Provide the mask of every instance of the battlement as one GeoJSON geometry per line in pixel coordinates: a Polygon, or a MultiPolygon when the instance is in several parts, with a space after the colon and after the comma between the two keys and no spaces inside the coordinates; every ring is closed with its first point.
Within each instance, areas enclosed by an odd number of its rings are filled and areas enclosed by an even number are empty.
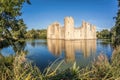
{"type": "Polygon", "coordinates": [[[64,20],[64,26],[65,28],[70,27],[74,27],[74,19],[71,17],[66,17],[64,20]]]}

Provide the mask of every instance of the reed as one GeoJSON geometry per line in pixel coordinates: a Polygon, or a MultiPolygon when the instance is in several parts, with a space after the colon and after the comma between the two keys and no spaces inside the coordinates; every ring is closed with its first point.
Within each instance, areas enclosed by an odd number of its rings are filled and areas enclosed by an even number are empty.
{"type": "Polygon", "coordinates": [[[107,57],[103,54],[100,54],[97,59],[93,62],[91,67],[88,67],[88,66],[84,68],[79,68],[78,65],[77,67],[75,62],[73,66],[74,67],[72,67],[69,69],[65,71],[64,71],[61,73],[51,77],[50,79],[53,80],[62,80],[60,79],[65,80],[85,80],[83,79],[88,80],[120,80],[120,47],[119,47],[113,51],[113,55],[111,61],[108,61],[107,57]]]}
{"type": "Polygon", "coordinates": [[[0,66],[0,80],[82,80],[86,79],[91,80],[116,80],[120,80],[120,47],[116,47],[118,48],[114,50],[113,53],[111,61],[108,61],[108,60],[106,56],[102,54],[99,55],[97,59],[93,62],[91,67],[80,68],[79,65],[77,67],[76,62],[75,62],[72,67],[66,70],[59,73],[57,72],[59,68],[64,61],[61,61],[57,67],[56,67],[55,71],[50,71],[52,66],[56,61],[44,71],[44,73],[41,73],[41,72],[37,67],[32,65],[31,63],[27,61],[25,57],[25,53],[23,52],[20,53],[22,54],[17,54],[17,55],[13,57],[13,55],[11,60],[7,60],[7,62],[2,63],[0,66]]]}

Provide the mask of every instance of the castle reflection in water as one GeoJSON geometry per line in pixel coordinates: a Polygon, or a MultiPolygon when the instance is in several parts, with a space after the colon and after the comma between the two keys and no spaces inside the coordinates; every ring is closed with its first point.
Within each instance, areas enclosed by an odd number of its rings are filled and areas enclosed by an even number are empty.
{"type": "Polygon", "coordinates": [[[63,50],[65,54],[65,60],[68,61],[74,61],[75,59],[75,55],[76,57],[75,53],[78,52],[82,53],[82,54],[85,58],[90,56],[91,54],[95,54],[96,52],[96,40],[68,40],[70,41],[66,40],[54,40],[48,39],[47,42],[48,48],[50,52],[56,56],[60,56],[63,50]]]}

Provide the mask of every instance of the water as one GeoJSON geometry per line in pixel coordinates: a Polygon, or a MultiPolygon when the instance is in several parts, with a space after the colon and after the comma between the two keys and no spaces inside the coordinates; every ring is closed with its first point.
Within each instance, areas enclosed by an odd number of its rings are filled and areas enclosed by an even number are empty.
{"type": "MultiPolygon", "coordinates": [[[[55,67],[63,60],[64,60],[64,63],[61,65],[60,70],[62,67],[62,70],[69,68],[71,65],[72,67],[73,62],[77,61],[76,62],[78,66],[79,65],[81,67],[85,67],[86,65],[90,65],[100,53],[105,54],[106,54],[109,59],[110,59],[113,50],[111,44],[109,43],[105,43],[101,40],[77,40],[73,41],[75,40],[70,41],[60,40],[27,40],[25,45],[24,43],[25,50],[29,51],[28,52],[27,56],[25,57],[29,60],[33,62],[33,64],[34,64],[39,67],[42,72],[45,68],[56,60],[56,61],[52,67],[54,68],[55,67]]],[[[14,53],[15,52],[11,49],[13,48],[9,46],[9,47],[4,48],[0,50],[2,55],[4,56],[8,56],[14,53]]]]}

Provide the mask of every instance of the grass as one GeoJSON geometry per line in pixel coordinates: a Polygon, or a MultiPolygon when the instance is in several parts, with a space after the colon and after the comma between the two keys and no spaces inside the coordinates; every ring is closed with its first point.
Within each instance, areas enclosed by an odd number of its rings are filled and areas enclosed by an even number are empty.
{"type": "Polygon", "coordinates": [[[0,80],[45,80],[39,70],[36,66],[32,66],[31,63],[27,62],[25,56],[24,52],[20,52],[22,53],[20,55],[16,55],[16,56],[13,61],[12,64],[8,65],[4,64],[0,65],[1,69],[0,67],[0,77],[1,75],[0,80]]]}
{"type": "Polygon", "coordinates": [[[3,65],[0,65],[0,80],[116,80],[120,80],[120,47],[117,47],[113,52],[112,58],[111,61],[108,61],[107,57],[101,53],[98,57],[93,63],[91,67],[80,68],[74,63],[72,67],[66,70],[59,73],[58,70],[58,69],[64,61],[61,61],[61,62],[56,68],[54,71],[51,71],[51,66],[47,68],[44,72],[45,73],[41,73],[39,69],[35,66],[32,66],[30,62],[27,61],[25,57],[25,53],[23,52],[20,53],[22,54],[17,55],[14,57],[10,58],[10,60],[6,60],[8,61],[1,64],[3,65]]]}
{"type": "MultiPolygon", "coordinates": [[[[120,58],[120,52],[117,51],[117,53],[115,52],[113,53],[114,57],[113,57],[111,62],[109,62],[106,56],[102,54],[99,55],[97,59],[93,64],[92,67],[88,67],[80,69],[80,68],[76,66],[76,63],[74,63],[73,67],[67,70],[62,73],[56,75],[52,77],[51,76],[51,80],[62,80],[60,79],[67,80],[85,80],[83,79],[88,80],[113,80],[117,79],[115,80],[120,80],[120,60],[119,62],[120,58]]],[[[120,48],[119,49],[120,51],[120,48]]]]}

